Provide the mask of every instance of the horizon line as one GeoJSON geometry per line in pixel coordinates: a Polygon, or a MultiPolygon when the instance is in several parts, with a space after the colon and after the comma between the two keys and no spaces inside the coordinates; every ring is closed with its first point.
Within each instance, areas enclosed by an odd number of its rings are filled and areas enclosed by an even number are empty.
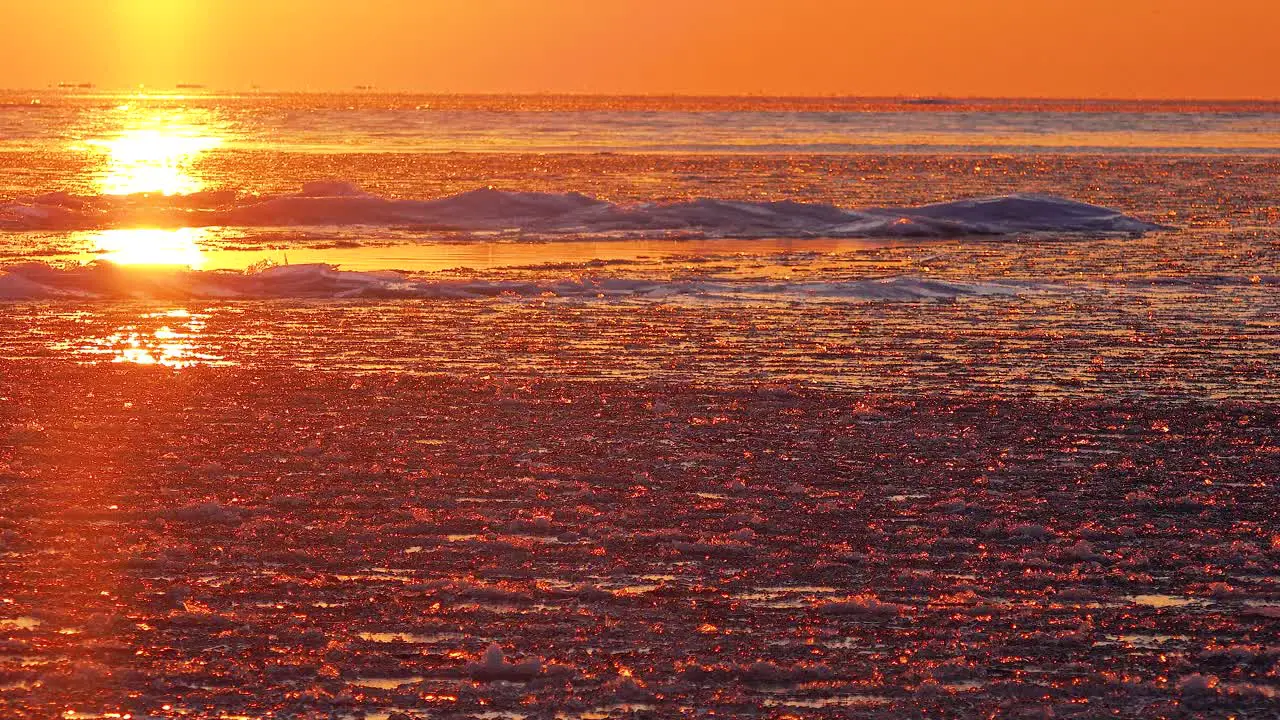
{"type": "Polygon", "coordinates": [[[800,94],[759,92],[741,93],[657,92],[606,92],[561,90],[521,91],[459,91],[382,88],[374,86],[354,86],[342,88],[324,88],[220,87],[198,83],[148,86],[98,86],[93,83],[68,83],[64,86],[51,84],[43,87],[26,87],[0,88],[0,93],[61,92],[68,95],[99,93],[187,95],[218,94],[284,94],[307,95],[362,94],[373,96],[413,95],[422,96],[492,98],[535,97],[615,98],[734,99],[815,100],[906,100],[956,102],[996,101],[1106,102],[1165,103],[1191,102],[1196,103],[1280,103],[1280,97],[1249,96],[1245,97],[1032,95],[982,95],[905,93],[901,94],[871,94],[865,95],[845,93],[800,94]]]}

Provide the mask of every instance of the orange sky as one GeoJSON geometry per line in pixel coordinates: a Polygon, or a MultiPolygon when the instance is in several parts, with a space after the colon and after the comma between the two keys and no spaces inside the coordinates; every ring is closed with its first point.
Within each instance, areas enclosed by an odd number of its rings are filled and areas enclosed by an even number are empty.
{"type": "Polygon", "coordinates": [[[1279,2],[1271,0],[449,0],[0,0],[0,86],[34,88],[62,81],[92,82],[108,87],[196,82],[222,88],[341,89],[364,83],[390,89],[454,92],[531,92],[1132,97],[1280,98],[1279,2]]]}

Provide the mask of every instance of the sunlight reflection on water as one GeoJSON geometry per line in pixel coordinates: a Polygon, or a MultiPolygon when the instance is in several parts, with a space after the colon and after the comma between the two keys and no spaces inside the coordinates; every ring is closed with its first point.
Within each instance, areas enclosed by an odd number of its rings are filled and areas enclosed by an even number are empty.
{"type": "Polygon", "coordinates": [[[95,234],[93,240],[98,258],[120,265],[140,265],[179,266],[201,269],[207,260],[200,244],[208,234],[204,228],[180,228],[170,230],[160,229],[114,229],[101,231],[95,234]]]}
{"type": "Polygon", "coordinates": [[[206,182],[194,169],[196,162],[206,153],[222,145],[223,139],[213,133],[210,123],[191,117],[187,111],[164,108],[141,107],[125,104],[117,107],[108,116],[104,127],[93,137],[75,146],[103,156],[103,167],[96,180],[100,193],[111,195],[157,194],[166,195],[190,194],[206,189],[206,182]]]}
{"type": "Polygon", "coordinates": [[[160,366],[175,369],[183,369],[198,366],[229,366],[235,364],[216,352],[217,348],[210,346],[202,337],[208,315],[180,309],[143,314],[138,324],[119,326],[106,336],[87,336],[72,340],[52,344],[51,349],[79,356],[86,362],[97,362],[108,360],[113,363],[160,366]]]}
{"type": "MultiPolygon", "coordinates": [[[[93,175],[97,191],[106,195],[185,195],[205,191],[209,185],[195,166],[206,153],[224,144],[210,116],[181,109],[149,107],[123,104],[116,107],[86,131],[88,139],[73,144],[72,149],[86,152],[98,158],[93,175]]],[[[198,241],[205,237],[205,230],[185,228],[170,230],[143,227],[104,230],[93,234],[94,250],[100,258],[122,265],[173,265],[201,268],[205,260],[198,241]]]]}

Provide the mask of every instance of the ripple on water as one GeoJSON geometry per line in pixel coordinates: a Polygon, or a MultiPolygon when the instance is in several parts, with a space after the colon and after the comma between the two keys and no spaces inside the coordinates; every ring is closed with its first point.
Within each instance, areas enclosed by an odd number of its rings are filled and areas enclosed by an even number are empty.
{"type": "Polygon", "coordinates": [[[453,641],[463,638],[462,634],[454,633],[420,634],[401,632],[361,632],[356,634],[360,639],[377,643],[429,644],[453,641]]]}
{"type": "Polygon", "coordinates": [[[376,689],[393,690],[403,686],[416,684],[425,680],[424,676],[401,676],[399,677],[362,677],[349,680],[349,684],[361,687],[376,689]]]}
{"type": "Polygon", "coordinates": [[[1207,600],[1178,595],[1164,594],[1140,594],[1127,597],[1134,604],[1161,609],[1174,608],[1194,608],[1203,607],[1209,604],[1207,600]]]}
{"type": "Polygon", "coordinates": [[[876,706],[885,705],[892,701],[889,697],[865,694],[842,694],[825,697],[803,698],[766,698],[763,703],[765,707],[782,707],[816,709],[825,708],[869,706],[876,706]]]}

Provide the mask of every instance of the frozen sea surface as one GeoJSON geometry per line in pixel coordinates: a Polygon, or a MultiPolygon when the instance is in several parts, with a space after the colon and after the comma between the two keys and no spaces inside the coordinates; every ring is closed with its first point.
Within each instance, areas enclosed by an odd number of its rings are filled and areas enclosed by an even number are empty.
{"type": "Polygon", "coordinates": [[[0,544],[0,710],[17,717],[67,713],[320,718],[402,712],[414,717],[589,717],[745,715],[775,708],[810,718],[927,714],[979,717],[1009,710],[1062,716],[1081,706],[1106,714],[1213,717],[1265,714],[1277,701],[1280,538],[1274,533],[1277,409],[1270,403],[1001,398],[991,393],[949,397],[907,391],[840,392],[770,385],[704,389],[677,383],[492,378],[481,371],[430,376],[279,368],[76,366],[55,359],[4,364],[6,413],[0,423],[0,544]]]}
{"type": "Polygon", "coordinates": [[[237,94],[157,95],[36,93],[0,97],[0,717],[326,718],[886,717],[1256,717],[1272,710],[1280,690],[1280,543],[1275,520],[1280,383],[1280,147],[1275,104],[675,98],[499,98],[237,94]]]}

